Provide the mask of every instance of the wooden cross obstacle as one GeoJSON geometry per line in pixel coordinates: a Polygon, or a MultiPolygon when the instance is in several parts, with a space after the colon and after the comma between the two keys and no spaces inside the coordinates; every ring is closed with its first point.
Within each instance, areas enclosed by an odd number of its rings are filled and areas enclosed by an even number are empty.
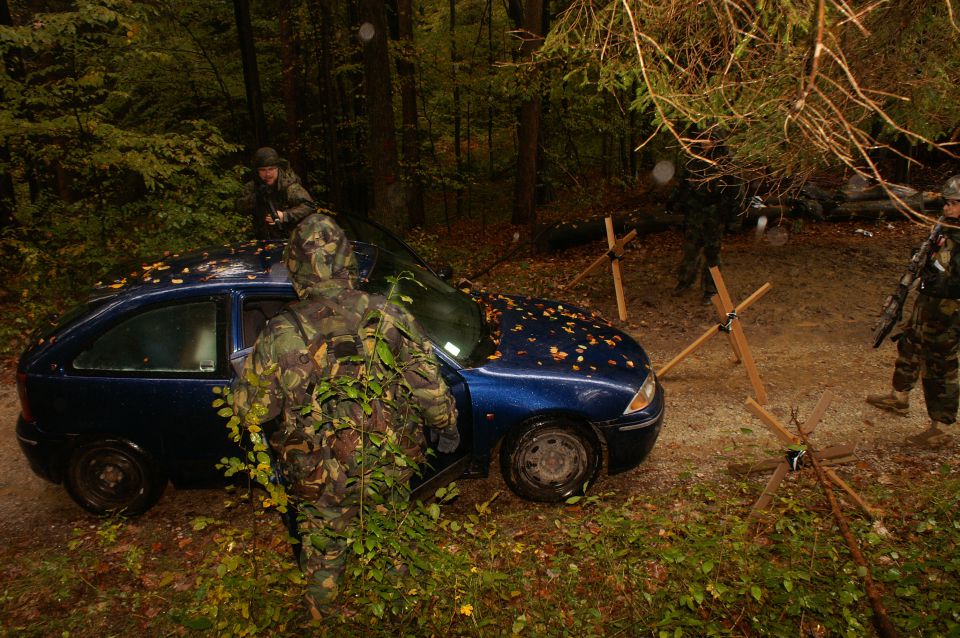
{"type": "Polygon", "coordinates": [[[711,267],[709,271],[718,292],[711,298],[719,317],[720,323],[709,328],[697,339],[656,372],[657,376],[662,378],[677,364],[693,352],[714,335],[720,332],[726,333],[734,353],[734,361],[743,363],[756,396],[757,403],[766,403],[767,397],[765,390],[739,319],[741,313],[773,288],[768,281],[735,308],[718,267],[711,267]]]}
{"type": "Polygon", "coordinates": [[[608,251],[599,257],[583,271],[567,284],[560,289],[566,289],[576,284],[608,260],[611,264],[619,317],[621,321],[627,321],[627,313],[622,281],[622,273],[620,261],[624,258],[625,245],[637,237],[636,229],[632,230],[619,240],[616,238],[612,217],[606,217],[605,222],[608,245],[608,251]]]}
{"type": "MultiPolygon", "coordinates": [[[[854,445],[840,445],[818,451],[809,446],[808,439],[825,413],[832,399],[832,394],[828,389],[821,397],[807,421],[798,426],[799,436],[791,433],[772,415],[750,397],[746,402],[746,408],[774,433],[780,441],[789,446],[785,455],[780,459],[771,459],[755,466],[756,468],[769,467],[774,462],[774,471],[759,498],[753,506],[748,517],[753,517],[770,503],[776,490],[789,471],[802,469],[802,463],[792,464],[789,455],[793,452],[798,455],[793,458],[799,458],[800,446],[807,445],[803,453],[811,456],[822,467],[823,472],[830,481],[845,492],[872,518],[876,518],[876,510],[868,504],[844,481],[839,477],[831,466],[850,460],[854,449],[854,445]]],[[[731,469],[743,469],[747,464],[731,467],[731,469]]]]}

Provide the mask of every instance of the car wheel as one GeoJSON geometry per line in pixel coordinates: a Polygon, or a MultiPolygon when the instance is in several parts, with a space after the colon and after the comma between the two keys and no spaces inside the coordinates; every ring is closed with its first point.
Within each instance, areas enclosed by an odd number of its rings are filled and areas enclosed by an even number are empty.
{"type": "Polygon", "coordinates": [[[132,443],[117,439],[104,439],[84,444],[75,450],[70,458],[65,479],[65,486],[71,497],[83,508],[97,515],[115,514],[136,515],[145,512],[159,499],[167,483],[165,475],[155,460],[148,453],[132,443]]]}
{"type": "Polygon", "coordinates": [[[557,417],[548,417],[512,430],[505,438],[500,446],[501,468],[502,474],[509,488],[524,499],[545,502],[558,502],[583,492],[586,484],[593,481],[601,467],[601,446],[598,437],[590,427],[567,418],[557,417]]]}

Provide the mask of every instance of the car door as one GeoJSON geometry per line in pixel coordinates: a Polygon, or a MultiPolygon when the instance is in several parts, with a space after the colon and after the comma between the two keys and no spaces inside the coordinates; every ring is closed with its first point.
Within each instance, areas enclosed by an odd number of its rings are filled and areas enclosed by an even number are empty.
{"type": "Polygon", "coordinates": [[[473,448],[473,424],[472,411],[468,386],[456,370],[444,356],[439,355],[442,376],[454,397],[458,413],[457,427],[460,434],[460,445],[453,453],[441,454],[436,449],[437,435],[428,430],[426,434],[430,450],[420,476],[412,479],[413,498],[428,500],[438,489],[459,478],[465,473],[469,465],[473,448]]]}
{"type": "Polygon", "coordinates": [[[87,438],[111,435],[126,438],[142,446],[159,459],[175,482],[203,483],[222,475],[213,464],[231,449],[223,422],[211,405],[214,398],[213,388],[229,383],[226,337],[227,298],[223,296],[205,296],[197,299],[154,303],[125,312],[121,309],[81,347],[66,365],[61,376],[50,378],[57,398],[50,407],[59,422],[68,422],[69,434],[87,438]]]}

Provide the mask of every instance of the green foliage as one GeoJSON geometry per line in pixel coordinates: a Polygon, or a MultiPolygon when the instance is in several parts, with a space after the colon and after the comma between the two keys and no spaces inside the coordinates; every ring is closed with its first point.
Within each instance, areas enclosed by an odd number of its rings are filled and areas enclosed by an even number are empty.
{"type": "Polygon", "coordinates": [[[277,542],[261,543],[261,539],[250,529],[238,529],[219,520],[200,518],[194,520],[194,529],[210,528],[215,530],[212,548],[199,567],[194,600],[186,610],[172,613],[173,620],[184,627],[195,630],[212,631],[218,636],[226,638],[275,634],[286,631],[297,616],[298,592],[303,583],[303,578],[288,549],[277,542]]]}
{"type": "MultiPolygon", "coordinates": [[[[342,593],[344,602],[316,624],[302,610],[303,583],[277,519],[239,507],[181,524],[154,516],[133,524],[117,518],[78,528],[41,546],[14,546],[0,566],[0,613],[11,636],[177,635],[188,628],[223,636],[282,636],[514,635],[532,637],[567,635],[722,636],[870,635],[870,610],[860,578],[815,485],[802,481],[781,488],[769,512],[749,524],[743,518],[763,482],[715,485],[706,481],[640,496],[597,495],[563,508],[504,502],[497,495],[451,513],[447,506],[417,541],[437,548],[426,555],[430,568],[416,574],[385,570],[382,585],[373,578],[374,567],[357,554],[342,593]]],[[[960,504],[960,484],[952,467],[946,475],[925,474],[863,494],[888,513],[882,522],[871,523],[846,510],[891,619],[902,635],[951,636],[960,631],[959,559],[960,525],[953,520],[960,504]]],[[[395,533],[407,543],[412,537],[391,528],[380,536],[386,542],[395,533]]]]}
{"type": "MultiPolygon", "coordinates": [[[[225,139],[216,126],[197,117],[133,122],[129,111],[139,98],[130,78],[157,36],[146,26],[152,12],[144,5],[115,0],[86,0],[75,4],[75,10],[36,15],[28,25],[17,27],[0,26],[0,56],[11,62],[0,69],[0,135],[4,149],[0,171],[12,179],[16,196],[12,219],[0,236],[7,289],[20,300],[24,312],[17,317],[32,326],[50,310],[59,310],[106,273],[131,266],[129,262],[159,253],[241,238],[250,222],[238,219],[231,208],[239,186],[236,174],[219,166],[217,159],[239,148],[225,139]]],[[[22,332],[22,326],[4,326],[10,337],[22,332]]]]}

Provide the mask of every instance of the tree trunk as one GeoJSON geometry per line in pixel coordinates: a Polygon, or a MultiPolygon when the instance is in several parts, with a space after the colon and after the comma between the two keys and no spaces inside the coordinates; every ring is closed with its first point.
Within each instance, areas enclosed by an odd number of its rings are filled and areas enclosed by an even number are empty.
{"type": "MultiPolygon", "coordinates": [[[[518,153],[513,215],[511,220],[513,224],[526,224],[532,227],[536,222],[536,194],[538,145],[541,109],[541,97],[537,95],[531,97],[521,105],[518,126],[518,153]]],[[[543,0],[528,0],[524,6],[521,57],[523,62],[531,61],[534,53],[542,41],[543,0]]]]}
{"type": "Polygon", "coordinates": [[[403,230],[400,215],[405,199],[402,195],[402,185],[398,179],[398,164],[392,96],[385,3],[377,0],[360,0],[359,7],[360,36],[362,43],[362,56],[364,72],[365,102],[368,121],[368,154],[370,169],[372,204],[371,216],[398,233],[403,230]]]}
{"type": "Polygon", "coordinates": [[[311,16],[319,31],[318,62],[318,83],[321,98],[320,107],[323,130],[323,153],[325,162],[324,181],[327,191],[327,200],[334,210],[343,210],[346,204],[343,192],[343,174],[340,162],[339,145],[339,133],[337,123],[341,110],[338,91],[333,75],[333,11],[330,0],[323,0],[317,3],[310,3],[311,16]],[[314,11],[319,8],[319,15],[314,11]]]}
{"type": "Polygon", "coordinates": [[[424,193],[420,172],[421,168],[413,39],[413,15],[412,0],[397,0],[398,30],[401,52],[396,62],[402,108],[402,149],[404,180],[406,186],[408,221],[410,228],[419,228],[425,224],[424,193]]]}
{"type": "Polygon", "coordinates": [[[462,217],[463,211],[462,166],[461,149],[461,99],[458,72],[459,58],[456,45],[456,0],[450,0],[449,7],[450,48],[451,64],[451,81],[453,89],[453,148],[455,160],[456,176],[456,186],[455,190],[456,204],[456,214],[458,218],[462,217]]]}
{"type": "Polygon", "coordinates": [[[279,2],[280,45],[282,72],[282,93],[285,113],[286,145],[284,153],[294,171],[303,179],[306,175],[306,167],[300,134],[302,118],[299,95],[301,68],[299,47],[295,26],[291,18],[291,7],[289,2],[279,2]]]}
{"type": "MultiPolygon", "coordinates": [[[[11,225],[16,204],[15,191],[12,176],[8,170],[0,170],[0,229],[5,228],[11,225]]],[[[10,76],[16,78],[22,77],[22,63],[18,55],[15,53],[2,61],[10,76]]],[[[0,25],[13,27],[13,22],[7,0],[0,0],[0,25]]],[[[0,147],[0,167],[10,167],[10,155],[8,146],[4,145],[0,147]]],[[[3,93],[0,89],[0,99],[3,99],[3,93]]]]}
{"type": "Polygon", "coordinates": [[[235,17],[240,47],[249,117],[251,121],[253,136],[253,146],[257,148],[267,145],[268,139],[255,48],[250,17],[249,0],[234,0],[235,17]]]}

